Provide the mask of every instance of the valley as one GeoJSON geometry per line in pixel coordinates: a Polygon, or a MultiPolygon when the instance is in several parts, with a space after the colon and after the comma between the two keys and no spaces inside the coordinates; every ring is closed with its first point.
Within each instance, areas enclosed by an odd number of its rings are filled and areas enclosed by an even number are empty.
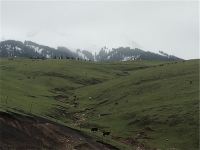
{"type": "MultiPolygon", "coordinates": [[[[199,126],[198,122],[199,96],[199,60],[160,61],[144,60],[140,60],[120,62],[104,62],[82,61],[63,59],[37,59],[15,58],[14,59],[2,58],[0,61],[0,107],[1,114],[0,119],[1,126],[6,134],[8,129],[16,130],[8,139],[12,136],[26,137],[31,136],[31,129],[35,132],[41,132],[40,125],[45,129],[38,139],[32,138],[29,144],[40,141],[48,150],[53,145],[58,149],[65,149],[62,144],[58,144],[60,139],[66,139],[75,141],[70,144],[63,143],[69,146],[67,149],[115,149],[130,150],[134,149],[149,150],[161,149],[190,150],[198,150],[198,140],[199,126]],[[52,143],[48,141],[42,140],[47,137],[51,139],[50,133],[56,137],[52,143]],[[14,117],[14,124],[4,120],[14,117]],[[73,133],[71,139],[66,137],[73,133]],[[26,129],[23,133],[22,127],[26,129]],[[85,139],[82,142],[79,138],[85,139]],[[109,134],[104,135],[105,131],[109,134]],[[91,131],[92,129],[97,131],[91,131]]],[[[1,145],[13,146],[17,144],[0,139],[3,143],[1,145]]],[[[6,137],[2,135],[0,138],[6,137]]]]}

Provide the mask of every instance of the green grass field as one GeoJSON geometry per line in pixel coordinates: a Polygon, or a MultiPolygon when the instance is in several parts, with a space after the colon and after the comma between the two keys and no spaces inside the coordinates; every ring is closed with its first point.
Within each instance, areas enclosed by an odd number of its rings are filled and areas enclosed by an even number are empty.
{"type": "Polygon", "coordinates": [[[97,127],[101,130],[110,131],[111,135],[104,139],[107,142],[117,146],[122,149],[134,149],[136,145],[141,144],[148,148],[158,148],[164,150],[175,148],[179,150],[198,150],[199,118],[199,60],[194,60],[175,62],[143,61],[103,63],[86,62],[67,60],[41,60],[19,59],[12,60],[4,59],[0,59],[0,110],[4,111],[8,110],[20,113],[32,114],[50,119],[86,132],[97,138],[101,138],[101,132],[93,134],[88,131],[93,127],[97,127]]]}

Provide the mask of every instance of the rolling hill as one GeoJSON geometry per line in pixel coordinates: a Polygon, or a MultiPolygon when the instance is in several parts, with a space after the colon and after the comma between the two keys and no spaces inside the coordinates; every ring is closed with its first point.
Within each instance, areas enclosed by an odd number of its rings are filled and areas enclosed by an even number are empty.
{"type": "MultiPolygon", "coordinates": [[[[100,63],[70,60],[46,59],[47,60],[37,59],[19,59],[21,58],[9,59],[5,58],[0,60],[0,70],[1,74],[0,83],[1,99],[0,104],[0,111],[9,114],[27,115],[36,118],[42,118],[49,121],[59,126],[63,125],[74,129],[100,143],[108,144],[119,149],[155,149],[198,150],[199,117],[198,113],[199,105],[199,60],[179,61],[151,61],[139,60],[123,62],[104,62],[100,63]],[[107,137],[101,136],[104,131],[111,133],[107,137]],[[97,132],[91,132],[91,128],[98,128],[97,132]]],[[[74,143],[72,148],[79,146],[74,143]]],[[[5,129],[11,126],[8,123],[5,129]]]]}

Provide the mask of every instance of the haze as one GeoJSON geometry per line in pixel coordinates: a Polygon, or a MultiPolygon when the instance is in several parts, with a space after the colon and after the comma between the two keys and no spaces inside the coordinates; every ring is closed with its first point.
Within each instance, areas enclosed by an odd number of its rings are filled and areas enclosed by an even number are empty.
{"type": "Polygon", "coordinates": [[[22,41],[29,40],[53,47],[64,46],[74,50],[78,48],[88,50],[92,52],[97,51],[102,47],[106,46],[110,48],[114,47],[124,46],[137,47],[147,51],[157,52],[160,50],[186,59],[199,58],[199,36],[198,1],[179,1],[175,2],[151,1],[143,1],[139,2],[135,1],[111,1],[107,2],[103,1],[50,1],[1,1],[1,32],[0,30],[1,40],[13,39],[22,41]]]}

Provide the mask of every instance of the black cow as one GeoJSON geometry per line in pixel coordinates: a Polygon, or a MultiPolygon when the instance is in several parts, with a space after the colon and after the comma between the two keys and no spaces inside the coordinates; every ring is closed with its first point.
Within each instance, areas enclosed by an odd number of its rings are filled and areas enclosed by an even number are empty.
{"type": "Polygon", "coordinates": [[[111,135],[110,134],[110,132],[107,132],[103,131],[103,136],[111,135]]]}
{"type": "Polygon", "coordinates": [[[98,131],[98,128],[94,127],[96,128],[91,128],[92,133],[93,132],[98,131]]]}

